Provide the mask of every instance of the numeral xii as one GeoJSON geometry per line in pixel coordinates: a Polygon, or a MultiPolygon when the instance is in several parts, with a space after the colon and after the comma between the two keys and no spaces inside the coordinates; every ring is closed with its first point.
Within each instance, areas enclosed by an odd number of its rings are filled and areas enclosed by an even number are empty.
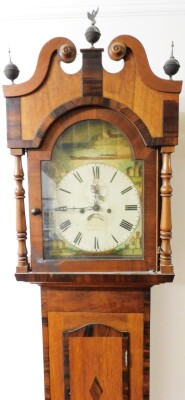
{"type": "Polygon", "coordinates": [[[94,179],[99,179],[100,177],[100,169],[98,165],[93,165],[92,170],[93,168],[93,175],[94,179]]]}

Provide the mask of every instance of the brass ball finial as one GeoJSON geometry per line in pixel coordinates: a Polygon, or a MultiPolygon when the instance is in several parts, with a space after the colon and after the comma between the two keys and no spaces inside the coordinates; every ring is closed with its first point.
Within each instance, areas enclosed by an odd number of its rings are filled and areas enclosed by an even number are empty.
{"type": "Polygon", "coordinates": [[[6,78],[12,81],[12,84],[14,84],[14,80],[19,76],[19,70],[17,66],[12,62],[11,57],[11,52],[9,48],[9,64],[6,65],[4,71],[4,75],[5,73],[6,78]]]}
{"type": "Polygon", "coordinates": [[[171,80],[172,78],[172,76],[176,74],[178,71],[180,67],[179,61],[175,59],[173,53],[174,43],[172,40],[171,47],[171,54],[170,58],[166,61],[163,67],[164,71],[169,77],[171,80]]]}

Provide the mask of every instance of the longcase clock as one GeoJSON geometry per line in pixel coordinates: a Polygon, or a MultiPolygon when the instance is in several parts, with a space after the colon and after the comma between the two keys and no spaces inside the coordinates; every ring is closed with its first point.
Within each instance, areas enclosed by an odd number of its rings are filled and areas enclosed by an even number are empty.
{"type": "Polygon", "coordinates": [[[170,159],[178,140],[178,105],[181,82],[160,79],[152,73],[142,44],[134,37],[122,35],[112,41],[108,49],[110,57],[114,60],[125,59],[121,72],[109,73],[102,66],[102,48],[91,47],[81,50],[83,60],[80,72],[69,75],[62,70],[61,62],[71,62],[75,59],[76,49],[73,43],[65,38],[55,38],[46,43],[40,53],[36,70],[32,78],[25,83],[3,87],[7,106],[7,129],[8,145],[15,160],[16,201],[18,256],[16,280],[39,285],[41,289],[45,386],[45,400],[113,400],[127,399],[132,400],[149,399],[150,290],[152,286],[173,281],[174,274],[171,256],[171,163],[170,159]],[[25,216],[22,157],[26,153],[28,166],[28,186],[29,216],[25,216]],[[27,255],[27,219],[29,217],[31,254],[27,255]]]}

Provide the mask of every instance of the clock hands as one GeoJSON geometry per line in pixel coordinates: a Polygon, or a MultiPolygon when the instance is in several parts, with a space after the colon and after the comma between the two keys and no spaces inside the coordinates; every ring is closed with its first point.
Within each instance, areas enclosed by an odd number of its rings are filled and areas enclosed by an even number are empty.
{"type": "Polygon", "coordinates": [[[95,199],[102,201],[104,201],[104,195],[103,197],[100,191],[100,185],[96,183],[95,183],[91,185],[90,188],[91,192],[94,193],[95,197],[95,199]]]}
{"type": "Polygon", "coordinates": [[[61,206],[54,208],[53,212],[54,211],[66,211],[71,210],[75,211],[76,210],[80,210],[81,213],[85,212],[85,210],[94,210],[94,207],[90,206],[84,207],[72,207],[64,206],[61,206]]]}
{"type": "MultiPolygon", "coordinates": [[[[56,207],[53,210],[53,211],[65,213],[66,212],[78,212],[82,214],[89,211],[92,211],[92,213],[88,213],[87,218],[88,222],[89,221],[95,218],[104,221],[104,218],[101,212],[102,211],[101,203],[105,201],[105,197],[104,194],[106,194],[108,190],[107,187],[104,182],[100,181],[100,170],[99,166],[95,165],[93,165],[93,176],[94,178],[92,183],[90,184],[87,183],[88,191],[89,191],[93,194],[93,198],[92,199],[88,198],[88,201],[91,202],[91,205],[83,207],[67,206],[68,205],[56,207]]],[[[72,193],[67,190],[62,188],[58,188],[58,189],[70,194],[70,193],[72,193]]],[[[109,214],[111,211],[109,208],[107,211],[109,214]]],[[[81,184],[81,179],[80,182],[81,184]]]]}
{"type": "Polygon", "coordinates": [[[85,164],[68,173],[56,187],[55,196],[52,197],[53,201],[50,209],[52,214],[50,219],[51,223],[53,238],[55,229],[59,238],[66,241],[66,247],[69,244],[85,251],[94,252],[111,251],[122,243],[126,243],[134,233],[137,226],[140,215],[140,205],[137,191],[131,180],[125,174],[111,166],[103,164],[85,164]]]}
{"type": "MultiPolygon", "coordinates": [[[[90,186],[91,192],[95,193],[94,194],[94,203],[93,207],[92,207],[94,211],[98,212],[101,208],[99,204],[99,201],[104,201],[104,196],[101,195],[100,190],[100,185],[95,182],[95,183],[90,186]]],[[[96,218],[101,220],[104,221],[104,219],[100,213],[93,213],[88,216],[87,220],[92,220],[90,219],[96,218]]],[[[99,176],[98,177],[99,179],[99,176]]]]}
{"type": "Polygon", "coordinates": [[[53,212],[54,211],[61,211],[63,212],[71,210],[74,211],[79,210],[82,214],[83,212],[84,214],[85,210],[90,210],[99,211],[100,209],[100,207],[98,203],[96,203],[92,206],[80,207],[75,207],[61,206],[54,208],[53,212]]]}

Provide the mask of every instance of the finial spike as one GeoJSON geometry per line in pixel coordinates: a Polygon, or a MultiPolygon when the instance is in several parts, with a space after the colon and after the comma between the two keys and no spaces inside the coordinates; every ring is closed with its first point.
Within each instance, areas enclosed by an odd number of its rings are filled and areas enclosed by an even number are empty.
{"type": "Polygon", "coordinates": [[[8,51],[9,53],[9,58],[10,64],[12,62],[11,57],[11,52],[10,47],[8,51]]]}
{"type": "Polygon", "coordinates": [[[172,40],[171,47],[171,57],[174,57],[173,52],[174,46],[174,42],[172,40]]]}

